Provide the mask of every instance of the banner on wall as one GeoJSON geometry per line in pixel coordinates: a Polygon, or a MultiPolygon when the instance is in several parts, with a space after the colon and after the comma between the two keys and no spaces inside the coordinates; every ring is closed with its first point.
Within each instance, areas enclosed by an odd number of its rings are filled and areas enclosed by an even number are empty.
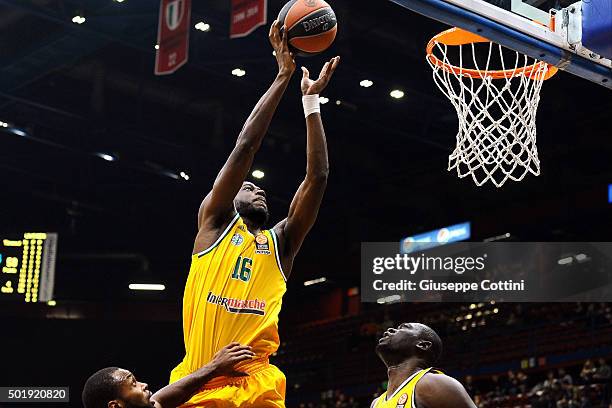
{"type": "Polygon", "coordinates": [[[155,75],[165,75],[173,73],[188,62],[190,25],[191,15],[191,0],[161,0],[160,7],[158,25],[157,47],[155,65],[155,75]]]}
{"type": "Polygon", "coordinates": [[[265,25],[267,21],[267,0],[232,0],[232,5],[230,29],[230,39],[244,37],[248,35],[260,26],[265,25]]]}

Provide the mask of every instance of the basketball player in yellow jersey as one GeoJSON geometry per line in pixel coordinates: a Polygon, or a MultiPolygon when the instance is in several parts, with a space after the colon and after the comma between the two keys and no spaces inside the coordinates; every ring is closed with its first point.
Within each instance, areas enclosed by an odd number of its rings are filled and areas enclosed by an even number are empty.
{"type": "Polygon", "coordinates": [[[301,85],[307,132],[307,162],[306,175],[291,203],[287,217],[271,229],[263,229],[269,217],[265,191],[245,180],[275,111],[295,69],[295,62],[288,48],[286,34],[281,35],[278,22],[274,22],[270,31],[270,40],[275,52],[279,70],[276,79],[257,104],[244,125],[233,150],[201,205],[198,216],[198,233],[195,240],[191,265],[183,300],[183,325],[186,353],[184,359],[171,373],[171,382],[176,381],[200,367],[229,341],[251,346],[256,355],[251,360],[237,366],[237,370],[249,374],[241,379],[222,377],[211,381],[183,406],[280,408],[284,406],[286,380],[282,372],[268,362],[268,356],[276,351],[279,345],[278,316],[294,258],[315,221],[327,183],[328,165],[326,141],[317,96],[327,85],[339,62],[338,56],[325,64],[317,81],[310,79],[308,70],[304,67],[301,85]]]}
{"type": "Polygon", "coordinates": [[[391,328],[387,329],[377,345],[376,352],[388,369],[388,390],[372,402],[371,408],[477,408],[460,383],[451,377],[447,376],[432,368],[442,352],[442,341],[435,331],[425,325],[418,323],[403,323],[397,329],[391,328]]]}

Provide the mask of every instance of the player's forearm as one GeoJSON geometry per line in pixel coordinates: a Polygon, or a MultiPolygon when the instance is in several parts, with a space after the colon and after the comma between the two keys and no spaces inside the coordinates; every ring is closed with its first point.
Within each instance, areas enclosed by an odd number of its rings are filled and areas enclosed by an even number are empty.
{"type": "Polygon", "coordinates": [[[168,385],[157,392],[150,398],[153,400],[158,401],[163,408],[174,408],[180,405],[189,399],[193,395],[207,382],[215,377],[215,371],[216,367],[213,364],[209,364],[202,367],[195,372],[173,383],[168,385]]]}
{"type": "Polygon", "coordinates": [[[247,119],[237,141],[237,145],[242,146],[253,152],[257,151],[269,127],[271,121],[290,80],[291,76],[289,73],[279,72],[273,83],[268,90],[260,99],[247,119]]]}
{"type": "Polygon", "coordinates": [[[306,118],[307,128],[307,157],[306,180],[322,183],[326,183],[329,172],[328,154],[325,133],[320,113],[313,113],[306,118]]]}

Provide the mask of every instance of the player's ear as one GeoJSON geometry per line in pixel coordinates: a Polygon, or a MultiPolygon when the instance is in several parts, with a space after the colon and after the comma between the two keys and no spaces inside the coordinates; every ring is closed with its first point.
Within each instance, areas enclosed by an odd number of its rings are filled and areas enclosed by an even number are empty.
{"type": "Polygon", "coordinates": [[[432,346],[432,342],[427,340],[421,340],[416,343],[416,347],[423,351],[428,351],[432,346]]]}
{"type": "Polygon", "coordinates": [[[108,403],[108,408],[123,408],[121,404],[118,400],[113,400],[109,402],[108,403]]]}

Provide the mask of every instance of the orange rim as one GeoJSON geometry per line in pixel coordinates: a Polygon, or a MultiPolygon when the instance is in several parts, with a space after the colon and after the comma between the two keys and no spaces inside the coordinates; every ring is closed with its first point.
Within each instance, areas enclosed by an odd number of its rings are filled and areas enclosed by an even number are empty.
{"type": "Polygon", "coordinates": [[[466,75],[473,78],[492,77],[493,79],[510,78],[523,74],[531,79],[538,79],[547,80],[558,72],[558,68],[543,61],[539,61],[534,64],[519,68],[506,70],[481,70],[462,68],[446,63],[437,58],[432,52],[437,42],[449,46],[456,46],[477,43],[490,42],[490,40],[478,35],[456,27],[444,31],[433,37],[428,43],[426,49],[428,59],[432,64],[441,68],[447,72],[459,75],[466,75]],[[539,74],[544,67],[548,67],[544,76],[540,78],[539,74]]]}

